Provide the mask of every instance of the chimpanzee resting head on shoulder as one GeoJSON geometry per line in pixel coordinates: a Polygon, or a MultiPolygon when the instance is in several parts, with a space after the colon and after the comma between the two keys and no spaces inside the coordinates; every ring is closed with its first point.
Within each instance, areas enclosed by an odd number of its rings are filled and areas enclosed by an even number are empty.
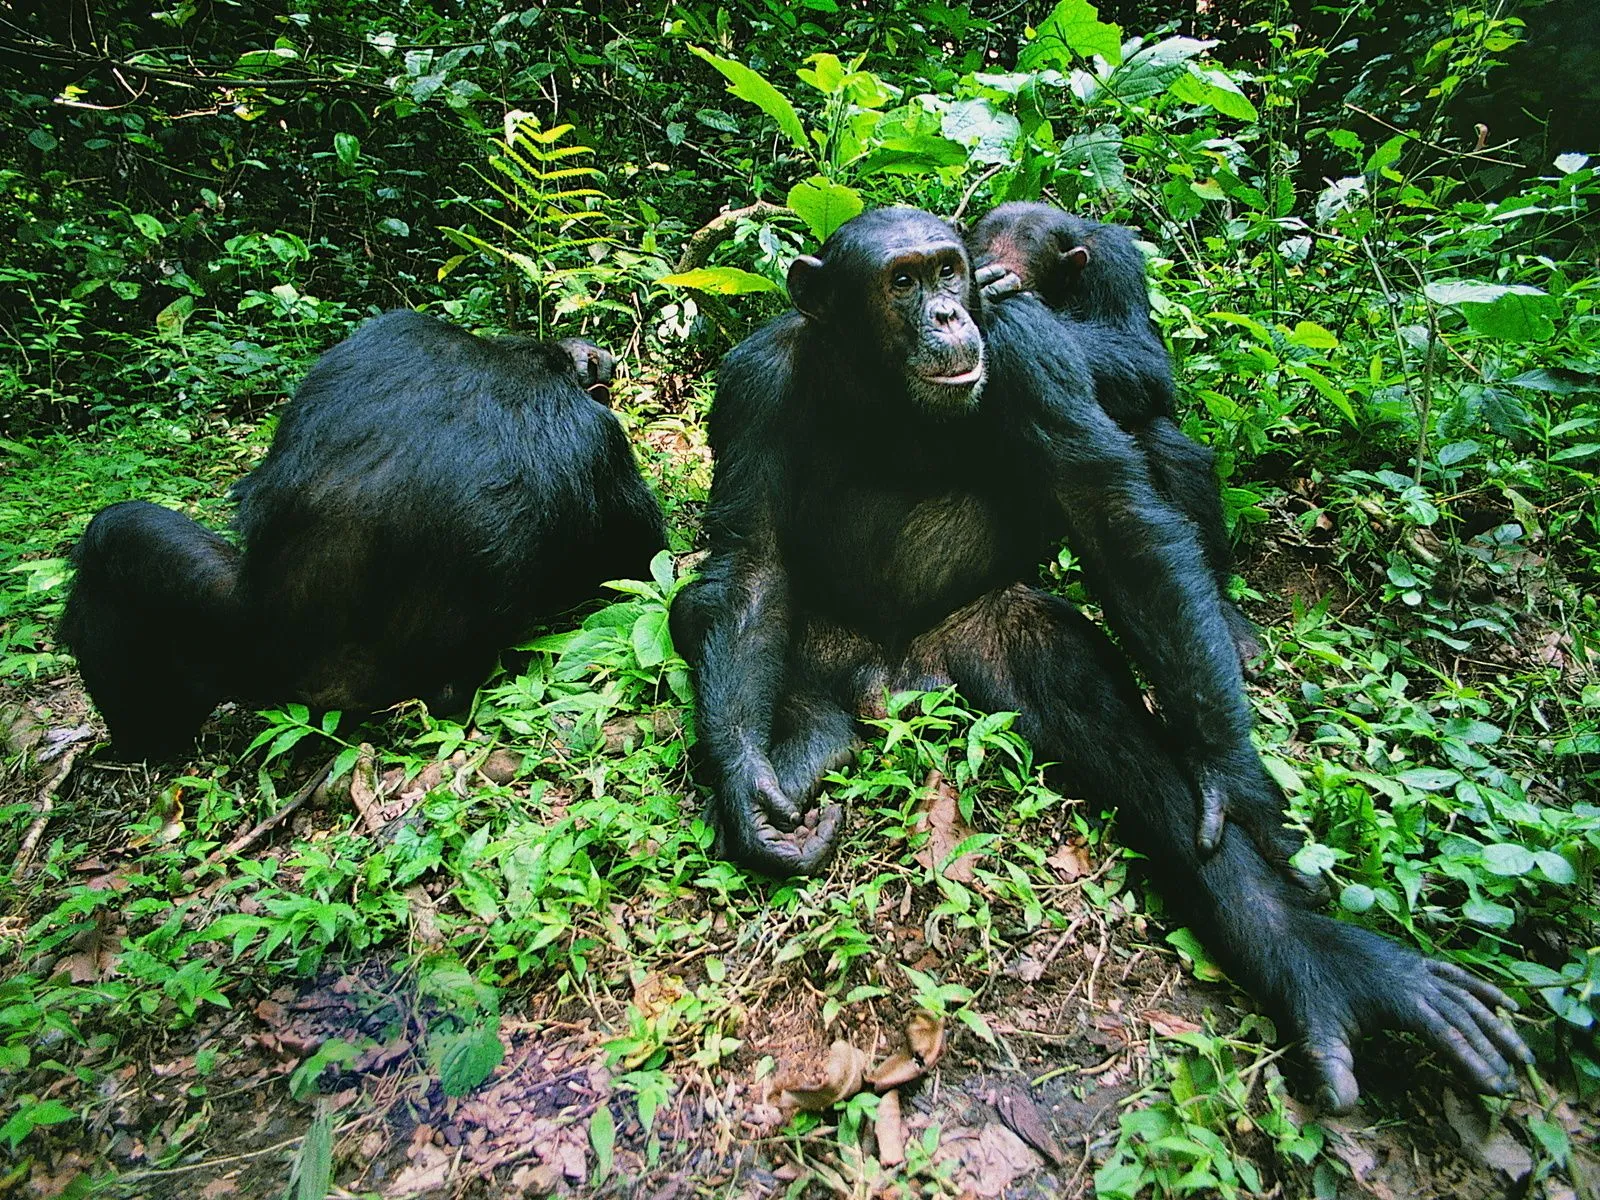
{"type": "Polygon", "coordinates": [[[366,712],[417,696],[441,712],[460,710],[491,671],[498,654],[538,621],[593,595],[606,579],[642,574],[665,540],[659,507],[640,477],[623,429],[602,402],[614,361],[607,352],[583,340],[483,339],[428,316],[403,310],[375,318],[317,360],[285,410],[266,459],[236,486],[238,549],[182,514],[140,501],[114,505],[96,516],[75,550],[76,575],[62,623],[63,636],[124,757],[166,756],[183,750],[217,702],[229,698],[366,712]]]}
{"type": "Polygon", "coordinates": [[[965,238],[977,265],[990,273],[985,293],[1032,291],[1052,310],[1117,326],[1134,319],[1147,320],[1149,311],[1144,260],[1131,231],[1119,225],[1099,222],[1039,202],[1010,202],[996,207],[973,226],[965,238]],[[993,279],[996,272],[1004,272],[1000,280],[993,279]]]}
{"type": "Polygon", "coordinates": [[[845,224],[825,241],[819,256],[802,255],[793,261],[786,280],[795,309],[852,350],[860,365],[903,378],[908,397],[933,412],[963,411],[977,404],[986,375],[982,337],[971,315],[976,298],[963,244],[947,222],[915,209],[887,208],[866,213],[845,224]]]}

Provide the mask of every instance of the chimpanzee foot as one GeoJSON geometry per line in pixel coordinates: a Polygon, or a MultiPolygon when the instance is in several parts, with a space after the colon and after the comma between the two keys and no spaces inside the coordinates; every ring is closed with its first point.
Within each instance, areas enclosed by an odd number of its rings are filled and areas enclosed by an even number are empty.
{"type": "Polygon", "coordinates": [[[1517,1067],[1532,1061],[1531,1053],[1510,1022],[1495,1014],[1494,1007],[1516,1012],[1516,1004],[1494,986],[1449,963],[1429,959],[1393,941],[1351,925],[1307,914],[1318,925],[1307,932],[1301,954],[1316,953],[1316,969],[1292,984],[1298,993],[1287,1000],[1292,1022],[1318,1079],[1318,1103],[1333,1114],[1350,1111],[1360,1095],[1353,1068],[1353,1041],[1361,1034],[1387,1028],[1417,1033],[1446,1060],[1464,1083],[1482,1093],[1507,1094],[1517,1090],[1517,1067]]]}

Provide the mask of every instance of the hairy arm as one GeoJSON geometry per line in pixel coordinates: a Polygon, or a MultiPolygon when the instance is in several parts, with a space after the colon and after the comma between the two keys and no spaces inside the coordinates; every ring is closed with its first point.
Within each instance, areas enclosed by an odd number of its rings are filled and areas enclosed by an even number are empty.
{"type": "Polygon", "coordinates": [[[781,695],[791,633],[790,585],[778,538],[780,508],[789,489],[785,405],[793,364],[783,322],[743,342],[722,364],[709,425],[716,466],[706,520],[712,546],[700,578],[682,593],[674,608],[674,636],[696,669],[696,726],[714,794],[713,810],[729,856],[769,873],[781,875],[812,870],[828,855],[837,823],[836,814],[813,827],[802,826],[799,806],[782,791],[770,759],[774,716],[781,695]]]}
{"type": "Polygon", "coordinates": [[[1249,739],[1251,717],[1219,594],[1193,525],[1156,492],[1139,447],[1095,401],[1093,373],[1076,333],[1031,297],[1017,297],[991,309],[988,332],[991,355],[990,387],[1029,465],[1055,508],[1114,629],[1146,675],[1204,800],[1200,844],[1210,850],[1220,837],[1227,793],[1240,779],[1253,781],[1261,768],[1249,739]]]}

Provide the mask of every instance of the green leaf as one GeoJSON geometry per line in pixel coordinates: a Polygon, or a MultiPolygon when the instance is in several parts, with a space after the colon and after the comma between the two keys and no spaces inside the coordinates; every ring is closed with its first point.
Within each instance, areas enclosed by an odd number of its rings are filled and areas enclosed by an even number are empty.
{"type": "Polygon", "coordinates": [[[1145,99],[1163,94],[1181,77],[1188,72],[1188,62],[1218,43],[1179,36],[1168,38],[1138,51],[1110,77],[1106,85],[1109,91],[1119,99],[1125,101],[1145,99]]]}
{"type": "Polygon", "coordinates": [[[181,335],[188,317],[192,314],[195,304],[193,297],[181,296],[156,314],[155,325],[158,333],[161,337],[171,339],[181,335]]]}
{"type": "Polygon", "coordinates": [[[751,102],[776,121],[781,131],[796,147],[809,156],[811,149],[797,114],[789,100],[782,95],[760,74],[735,60],[722,58],[696,46],[689,46],[692,52],[717,70],[730,81],[728,91],[739,98],[751,102]]]}
{"type": "Polygon", "coordinates": [[[1433,768],[1414,768],[1398,774],[1397,778],[1403,783],[1410,787],[1429,792],[1440,792],[1452,787],[1463,778],[1459,772],[1447,769],[1433,768]]]}
{"type": "Polygon", "coordinates": [[[1576,881],[1576,873],[1570,862],[1562,855],[1554,851],[1543,850],[1534,852],[1534,858],[1539,869],[1548,881],[1557,885],[1570,885],[1576,881]]]}
{"type": "Polygon", "coordinates": [[[989,100],[979,97],[951,104],[942,117],[941,130],[944,137],[966,148],[972,161],[988,164],[1011,163],[1022,131],[1020,122],[1012,114],[996,110],[989,100]]]}
{"type": "Polygon", "coordinates": [[[1345,911],[1355,914],[1364,913],[1373,906],[1376,896],[1372,888],[1366,885],[1352,883],[1343,888],[1340,897],[1340,905],[1345,911]]]}
{"type": "Polygon", "coordinates": [[[857,190],[832,182],[819,174],[793,186],[787,197],[787,205],[805,221],[818,241],[824,241],[839,227],[862,212],[864,208],[864,201],[857,190]]]}
{"type": "Polygon", "coordinates": [[[597,1174],[602,1179],[610,1174],[613,1165],[616,1134],[615,1122],[607,1104],[601,1103],[596,1109],[589,1123],[589,1139],[597,1158],[597,1174]]]}
{"type": "Polygon", "coordinates": [[[1258,117],[1257,110],[1227,75],[1219,69],[1203,67],[1190,63],[1187,72],[1176,79],[1170,89],[1172,96],[1186,103],[1209,106],[1222,115],[1245,121],[1255,121],[1258,117]]]}
{"type": "Polygon", "coordinates": [[[717,294],[744,294],[780,290],[777,284],[763,276],[736,268],[728,267],[707,267],[663,276],[656,282],[671,287],[685,287],[717,294]]]}
{"type": "Polygon", "coordinates": [[[1463,916],[1469,921],[1489,928],[1508,929],[1514,924],[1515,916],[1514,910],[1506,906],[1486,901],[1479,898],[1471,898],[1462,907],[1463,916]]]}
{"type": "Polygon", "coordinates": [[[465,1095],[484,1082],[504,1059],[504,1048],[499,1037],[497,1024],[476,1025],[446,1037],[438,1058],[440,1083],[445,1094],[451,1096],[465,1095]]]}
{"type": "Polygon", "coordinates": [[[152,242],[160,241],[165,232],[163,225],[155,216],[144,213],[131,214],[131,220],[140,233],[152,242]]]}
{"type": "Polygon", "coordinates": [[[1520,342],[1546,341],[1554,336],[1556,318],[1560,311],[1558,301],[1540,289],[1524,284],[1494,284],[1475,281],[1449,281],[1429,283],[1424,292],[1434,303],[1458,308],[1474,331],[1485,336],[1520,342]]]}
{"type": "Polygon", "coordinates": [[[1101,22],[1096,7],[1087,0],[1062,0],[1036,29],[1019,57],[1018,66],[1022,71],[1034,71],[1051,66],[1064,70],[1071,68],[1073,54],[1086,58],[1097,54],[1113,67],[1121,63],[1122,30],[1118,25],[1101,22]]]}
{"type": "Polygon", "coordinates": [[[354,135],[347,133],[341,132],[334,135],[334,146],[337,158],[342,165],[348,168],[353,168],[359,158],[360,148],[359,139],[354,135]]]}
{"type": "Polygon", "coordinates": [[[301,1145],[295,1167],[297,1179],[296,1200],[326,1200],[332,1185],[333,1161],[333,1135],[331,1111],[325,1102],[319,1102],[301,1145]]]}
{"type": "Polygon", "coordinates": [[[402,220],[392,217],[387,217],[377,221],[376,228],[380,233],[395,237],[408,237],[411,231],[409,225],[402,220]]]}
{"type": "Polygon", "coordinates": [[[672,651],[668,629],[668,614],[664,608],[657,608],[646,612],[638,618],[632,628],[630,640],[639,665],[645,668],[655,667],[664,661],[672,651]]]}
{"type": "Polygon", "coordinates": [[[1181,958],[1188,962],[1195,977],[1203,981],[1216,982],[1224,980],[1226,976],[1220,966],[1211,959],[1195,934],[1185,926],[1172,932],[1164,939],[1177,950],[1181,958]]]}
{"type": "Polygon", "coordinates": [[[1502,876],[1520,876],[1530,873],[1537,864],[1533,853],[1520,845],[1508,843],[1500,843],[1485,847],[1482,853],[1483,862],[1486,869],[1494,874],[1502,876]]]}
{"type": "Polygon", "coordinates": [[[52,133],[45,129],[37,127],[29,131],[27,138],[28,142],[40,151],[49,152],[55,149],[59,143],[52,133]]]}

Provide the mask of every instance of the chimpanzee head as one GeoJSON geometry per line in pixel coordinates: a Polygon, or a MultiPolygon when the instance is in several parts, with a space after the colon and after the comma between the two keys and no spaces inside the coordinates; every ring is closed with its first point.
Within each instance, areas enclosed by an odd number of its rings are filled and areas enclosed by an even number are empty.
{"type": "Polygon", "coordinates": [[[1041,203],[1013,202],[998,206],[977,223],[966,238],[976,266],[1002,265],[1019,278],[1023,290],[1035,292],[1046,305],[1057,310],[1065,308],[1083,271],[1090,261],[1090,230],[1084,221],[1055,207],[1041,203]]]}
{"type": "Polygon", "coordinates": [[[797,257],[788,274],[789,294],[799,312],[882,369],[903,379],[909,398],[931,411],[963,411],[975,405],[986,377],[982,337],[970,311],[975,302],[971,273],[964,246],[949,224],[921,210],[897,207],[874,210],[845,223],[826,240],[819,256],[797,257]]]}

